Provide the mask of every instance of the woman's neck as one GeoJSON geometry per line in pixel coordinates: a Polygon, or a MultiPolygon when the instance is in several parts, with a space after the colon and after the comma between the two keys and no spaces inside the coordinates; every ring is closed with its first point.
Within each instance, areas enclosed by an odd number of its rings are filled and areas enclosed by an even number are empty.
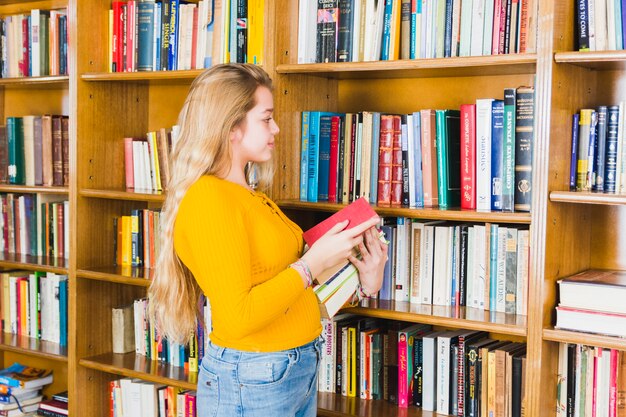
{"type": "Polygon", "coordinates": [[[252,190],[248,183],[243,168],[242,170],[236,169],[231,169],[226,175],[221,177],[226,180],[242,186],[243,187],[249,190],[252,190]]]}

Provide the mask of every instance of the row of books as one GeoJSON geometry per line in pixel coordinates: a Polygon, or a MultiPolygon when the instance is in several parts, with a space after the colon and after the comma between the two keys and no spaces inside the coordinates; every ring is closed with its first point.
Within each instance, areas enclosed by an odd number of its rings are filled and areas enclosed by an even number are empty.
{"type": "Polygon", "coordinates": [[[534,112],[534,89],[527,87],[504,89],[504,99],[478,99],[475,104],[463,104],[460,110],[424,110],[404,115],[383,114],[378,112],[342,113],[307,111],[302,112],[300,183],[300,200],[313,202],[322,201],[347,203],[363,195],[370,203],[382,206],[428,207],[459,207],[469,209],[505,211],[529,211],[532,186],[532,160],[534,112]]]}
{"type": "Polygon", "coordinates": [[[213,10],[213,0],[206,0],[187,4],[178,0],[165,0],[157,2],[153,0],[125,0],[112,2],[112,8],[109,12],[109,26],[110,66],[111,72],[201,69],[210,67],[213,47],[213,32],[212,28],[213,10]]]}
{"type": "Polygon", "coordinates": [[[0,273],[0,315],[5,333],[27,336],[34,339],[49,341],[67,347],[68,313],[68,289],[67,276],[46,272],[10,271],[0,273]]]}
{"type": "Polygon", "coordinates": [[[203,357],[208,340],[207,336],[211,329],[210,305],[204,298],[203,306],[206,329],[199,323],[195,334],[191,336],[189,342],[185,345],[173,343],[158,335],[154,326],[148,319],[148,299],[136,299],[132,305],[124,306],[114,309],[112,313],[113,327],[113,346],[118,348],[115,353],[126,353],[134,350],[137,354],[145,356],[154,361],[164,362],[176,367],[181,367],[190,372],[198,372],[198,366],[203,357]],[[132,342],[128,336],[132,332],[134,336],[132,342]]]}
{"type": "Polygon", "coordinates": [[[0,247],[4,253],[18,254],[52,258],[69,258],[69,202],[66,195],[26,194],[22,195],[10,193],[0,193],[1,210],[0,221],[0,247]]]}
{"type": "Polygon", "coordinates": [[[612,349],[575,344],[559,343],[557,386],[557,402],[556,417],[592,416],[603,417],[615,416],[622,417],[626,412],[626,404],[624,400],[626,396],[626,352],[612,349]]]}
{"type": "Polygon", "coordinates": [[[124,378],[117,380],[113,380],[109,382],[110,406],[110,417],[170,417],[174,416],[181,417],[196,417],[196,391],[186,390],[180,388],[143,381],[139,379],[124,378]]]}
{"type": "Polygon", "coordinates": [[[626,15],[624,11],[626,4],[623,0],[586,0],[584,1],[576,1],[573,6],[576,19],[575,33],[574,35],[577,42],[577,49],[581,51],[623,50],[626,45],[626,15]]]}
{"type": "Polygon", "coordinates": [[[379,299],[447,306],[464,306],[512,314],[526,315],[529,274],[529,230],[500,224],[452,224],[441,221],[420,221],[401,218],[384,219],[382,229],[390,243],[388,248],[389,252],[379,299]]]}
{"type": "Polygon", "coordinates": [[[15,416],[32,415],[27,413],[35,413],[41,406],[45,411],[47,404],[51,401],[46,401],[42,402],[43,398],[41,391],[44,386],[53,382],[53,376],[51,370],[32,367],[15,362],[9,367],[0,370],[0,415],[5,416],[15,416]]]}
{"type": "Polygon", "coordinates": [[[154,268],[160,253],[160,221],[161,212],[145,209],[132,209],[130,216],[123,216],[114,218],[114,249],[116,265],[125,266],[131,266],[149,268],[154,268]]]}
{"type": "Polygon", "coordinates": [[[0,126],[0,183],[34,186],[67,186],[69,182],[69,116],[51,115],[27,115],[22,117],[7,117],[5,126],[0,126]]]}
{"type": "Polygon", "coordinates": [[[485,1],[451,0],[334,0],[328,1],[304,0],[299,3],[298,63],[331,62],[354,62],[387,60],[492,55],[514,53],[532,53],[536,50],[537,2],[533,0],[489,0],[485,1]]]}
{"type": "Polygon", "coordinates": [[[30,14],[19,14],[0,17],[0,67],[1,78],[55,75],[68,75],[68,26],[66,9],[52,10],[32,9],[30,14]]]}
{"type": "Polygon", "coordinates": [[[434,331],[429,325],[389,321],[343,314],[329,320],[323,320],[323,345],[318,384],[320,392],[331,392],[345,396],[366,399],[385,399],[403,408],[414,406],[441,414],[459,416],[486,416],[496,415],[516,417],[522,415],[526,344],[491,340],[486,332],[466,330],[434,331]]]}
{"type": "MultiPolygon", "coordinates": [[[[219,62],[229,63],[250,63],[260,65],[264,64],[264,20],[265,0],[224,0],[221,4],[222,9],[214,15],[220,18],[219,29],[217,33],[220,53],[219,62]]],[[[215,10],[219,9],[216,4],[215,10]]]]}
{"type": "Polygon", "coordinates": [[[64,417],[69,415],[68,406],[68,391],[55,394],[49,399],[41,402],[37,411],[37,415],[47,417],[64,417]]]}
{"type": "Polygon", "coordinates": [[[564,329],[621,337],[626,337],[626,305],[623,301],[626,296],[626,272],[609,270],[586,270],[572,276],[564,278],[558,281],[559,289],[559,304],[556,308],[556,327],[564,329]]]}
{"type": "Polygon", "coordinates": [[[154,131],[147,133],[145,138],[134,138],[130,137],[124,138],[124,155],[125,177],[126,187],[130,189],[149,191],[163,191],[169,180],[169,156],[178,137],[179,131],[179,125],[174,125],[171,129],[161,128],[158,132],[154,131]]]}
{"type": "Polygon", "coordinates": [[[571,190],[600,192],[612,194],[626,194],[626,138],[624,120],[625,109],[622,101],[619,105],[605,106],[600,106],[596,109],[582,109],[572,116],[572,147],[569,185],[571,190]]]}

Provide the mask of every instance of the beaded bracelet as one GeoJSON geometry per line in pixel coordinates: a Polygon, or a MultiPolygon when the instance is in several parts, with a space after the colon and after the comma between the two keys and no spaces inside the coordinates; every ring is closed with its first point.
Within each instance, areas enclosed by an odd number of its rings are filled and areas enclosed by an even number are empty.
{"type": "Polygon", "coordinates": [[[371,295],[366,293],[362,286],[360,282],[359,282],[357,286],[356,293],[359,300],[360,301],[365,298],[370,298],[371,296],[371,295]]]}
{"type": "Polygon", "coordinates": [[[307,288],[312,286],[313,284],[313,279],[312,274],[309,267],[306,262],[302,259],[299,259],[299,260],[291,264],[290,267],[302,272],[304,275],[307,281],[307,288]]]}

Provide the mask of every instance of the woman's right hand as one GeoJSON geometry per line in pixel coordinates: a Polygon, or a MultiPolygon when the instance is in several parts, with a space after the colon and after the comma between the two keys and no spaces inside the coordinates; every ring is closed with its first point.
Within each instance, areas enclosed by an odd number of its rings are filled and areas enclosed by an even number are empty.
{"type": "Polygon", "coordinates": [[[350,229],[345,229],[349,223],[348,219],[339,223],[334,226],[314,243],[302,257],[301,259],[306,262],[314,278],[326,269],[348,259],[352,254],[352,249],[363,242],[363,233],[367,230],[379,223],[380,219],[377,215],[368,220],[350,229]]]}

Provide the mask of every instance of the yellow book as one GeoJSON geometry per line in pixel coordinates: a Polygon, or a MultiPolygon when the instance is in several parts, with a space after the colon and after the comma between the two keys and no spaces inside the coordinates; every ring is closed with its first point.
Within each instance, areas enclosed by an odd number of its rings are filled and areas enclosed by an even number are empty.
{"type": "Polygon", "coordinates": [[[26,277],[18,278],[19,294],[19,335],[29,336],[29,311],[28,280],[26,277]]]}
{"type": "Polygon", "coordinates": [[[190,339],[189,344],[189,372],[198,372],[198,347],[196,334],[194,333],[190,339]]]}
{"type": "Polygon", "coordinates": [[[108,41],[107,45],[108,67],[108,72],[112,72],[113,60],[113,56],[112,58],[113,52],[113,9],[109,10],[107,15],[108,21],[108,37],[107,41],[108,41]]]}
{"type": "Polygon", "coordinates": [[[487,380],[487,413],[486,415],[490,417],[495,416],[496,408],[496,351],[492,350],[487,355],[488,359],[487,380]]]}
{"type": "Polygon", "coordinates": [[[249,0],[248,7],[249,12],[248,19],[248,41],[247,62],[252,64],[263,65],[264,33],[264,0],[249,0]]]}
{"type": "Polygon", "coordinates": [[[121,242],[117,243],[122,245],[122,265],[130,266],[132,263],[131,247],[132,243],[132,225],[131,216],[121,216],[122,226],[122,236],[121,242]]]}
{"type": "Polygon", "coordinates": [[[222,34],[222,49],[220,54],[222,63],[230,63],[230,20],[231,0],[224,0],[222,3],[222,34]]]}
{"type": "Polygon", "coordinates": [[[151,161],[154,166],[153,176],[155,176],[156,190],[161,191],[163,190],[161,180],[161,179],[158,150],[156,133],[155,131],[147,133],[147,138],[151,152],[150,153],[151,161]]]}
{"type": "Polygon", "coordinates": [[[587,190],[587,177],[589,149],[590,134],[592,115],[595,110],[589,109],[581,109],[580,112],[579,126],[578,145],[577,167],[576,174],[576,189],[579,191],[587,190]]]}
{"type": "Polygon", "coordinates": [[[10,312],[9,279],[9,274],[5,272],[0,274],[0,283],[2,290],[2,295],[1,299],[3,327],[3,331],[6,333],[11,333],[10,318],[10,312]]]}
{"type": "Polygon", "coordinates": [[[398,60],[400,56],[400,43],[401,21],[401,0],[393,0],[391,21],[390,34],[389,56],[389,60],[398,60]]]}
{"type": "Polygon", "coordinates": [[[349,368],[348,381],[348,397],[356,397],[357,391],[356,387],[358,382],[356,375],[356,368],[357,364],[356,359],[356,327],[348,327],[348,364],[349,368]]]}

